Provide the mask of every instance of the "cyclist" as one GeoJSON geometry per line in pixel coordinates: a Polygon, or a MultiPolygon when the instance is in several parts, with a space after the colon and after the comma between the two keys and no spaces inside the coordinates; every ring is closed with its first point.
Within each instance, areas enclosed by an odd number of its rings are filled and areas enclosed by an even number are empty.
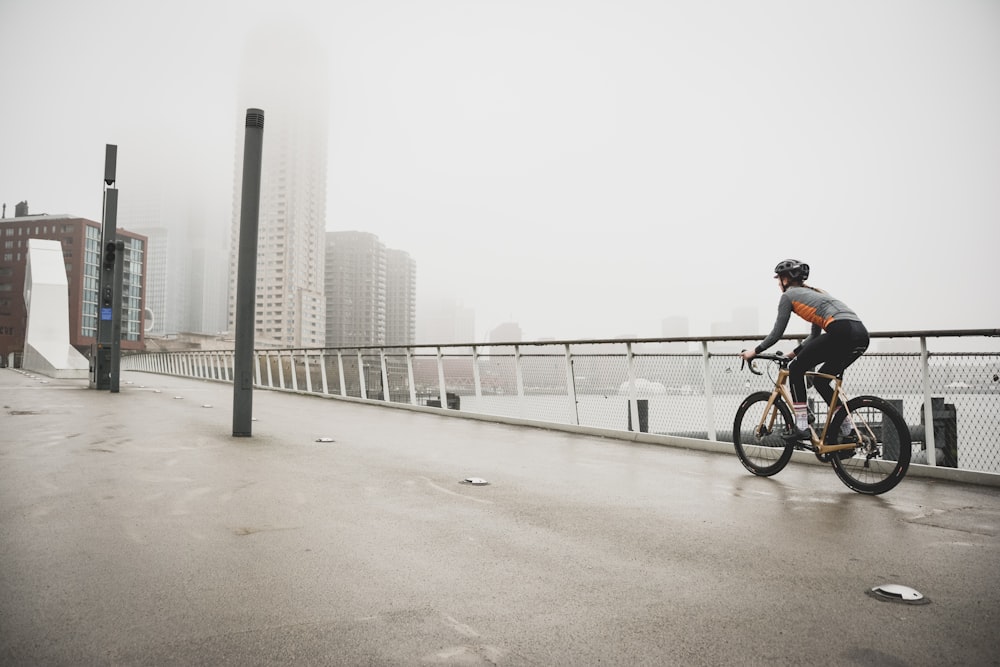
{"type": "MultiPolygon", "coordinates": [[[[857,314],[842,302],[823,291],[805,284],[810,272],[809,265],[795,259],[787,259],[778,263],[774,270],[782,293],[779,300],[777,317],[773,329],[763,341],[752,350],[744,350],[740,355],[746,362],[774,345],[784,334],[792,312],[811,323],[811,331],[807,338],[788,355],[791,360],[788,367],[797,431],[787,436],[791,440],[810,440],[806,394],[805,373],[822,363],[820,372],[840,377],[845,369],[865,352],[869,344],[869,334],[857,314]]],[[[830,380],[815,376],[812,383],[829,406],[834,393],[830,380]]],[[[842,425],[842,435],[850,432],[850,425],[846,419],[842,425]]]]}

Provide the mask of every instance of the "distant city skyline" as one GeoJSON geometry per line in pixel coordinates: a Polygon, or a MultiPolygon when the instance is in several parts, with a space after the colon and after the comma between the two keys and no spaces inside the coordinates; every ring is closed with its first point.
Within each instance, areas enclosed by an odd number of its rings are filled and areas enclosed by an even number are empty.
{"type": "MultiPolygon", "coordinates": [[[[323,115],[328,134],[294,155],[300,161],[325,153],[320,231],[366,230],[419,263],[418,303],[447,298],[475,310],[475,339],[484,340],[502,321],[519,321],[525,338],[585,339],[659,335],[664,317],[687,316],[691,335],[706,336],[736,308],[755,307],[766,330],[778,300],[770,269],[790,256],[812,264],[812,282],[848,304],[873,332],[989,328],[1000,324],[1000,302],[992,293],[1000,278],[994,248],[1000,245],[1000,123],[1000,3],[977,0],[824,3],[666,2],[578,3],[562,0],[527,3],[326,3],[319,0],[143,3],[92,0],[86,3],[0,2],[0,60],[0,88],[8,92],[0,134],[0,202],[30,201],[37,210],[100,220],[103,145],[116,144],[122,201],[156,186],[170,199],[193,202],[199,224],[214,225],[226,252],[234,205],[234,166],[245,108],[265,109],[265,152],[280,145],[280,100],[240,98],[245,54],[251,44],[264,56],[258,74],[276,72],[286,81],[300,77],[303,61],[322,69],[301,106],[323,115]]],[[[207,289],[226,282],[206,274],[207,289]]]]}

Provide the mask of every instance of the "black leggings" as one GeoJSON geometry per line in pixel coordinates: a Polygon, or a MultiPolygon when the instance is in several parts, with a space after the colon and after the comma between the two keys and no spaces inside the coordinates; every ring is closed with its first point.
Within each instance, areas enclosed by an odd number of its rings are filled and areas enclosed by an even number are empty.
{"type": "MultiPolygon", "coordinates": [[[[805,373],[822,363],[819,372],[836,376],[842,376],[844,370],[865,352],[869,344],[869,333],[861,322],[848,320],[839,320],[830,324],[825,333],[808,342],[789,364],[789,378],[793,399],[797,404],[806,402],[806,395],[805,373]]],[[[813,377],[813,385],[829,406],[834,395],[831,381],[825,378],[813,377]]]]}

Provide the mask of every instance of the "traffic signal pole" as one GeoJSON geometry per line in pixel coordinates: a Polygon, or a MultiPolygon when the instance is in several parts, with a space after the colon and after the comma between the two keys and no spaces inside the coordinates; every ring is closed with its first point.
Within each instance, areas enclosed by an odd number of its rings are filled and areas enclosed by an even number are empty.
{"type": "MultiPolygon", "coordinates": [[[[120,301],[121,279],[116,286],[115,275],[117,248],[117,221],[118,191],[113,186],[116,179],[116,168],[117,146],[109,144],[106,147],[102,230],[98,293],[98,311],[96,341],[92,348],[89,387],[99,389],[111,389],[111,374],[113,349],[117,351],[117,346],[113,346],[115,293],[119,295],[120,301]]],[[[120,321],[117,330],[120,337],[120,321]]]]}

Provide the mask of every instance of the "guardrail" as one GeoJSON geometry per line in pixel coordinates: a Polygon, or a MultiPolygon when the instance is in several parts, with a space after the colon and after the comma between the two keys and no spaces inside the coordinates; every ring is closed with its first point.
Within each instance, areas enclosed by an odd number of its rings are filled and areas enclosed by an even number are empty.
{"type": "MultiPolygon", "coordinates": [[[[752,391],[769,388],[768,380],[740,370],[739,350],[755,345],[761,336],[582,340],[332,348],[255,349],[255,386],[399,405],[435,407],[497,418],[617,431],[632,431],[730,443],[732,419],[739,402],[752,391]]],[[[873,347],[846,373],[845,388],[849,395],[875,394],[897,403],[914,435],[914,463],[1000,474],[1000,329],[976,330],[873,333],[873,347]],[[888,346],[877,341],[892,339],[888,346]]],[[[234,375],[232,349],[133,354],[123,358],[124,369],[231,382],[234,375]]],[[[826,407],[817,395],[811,404],[821,419],[826,407]]]]}

